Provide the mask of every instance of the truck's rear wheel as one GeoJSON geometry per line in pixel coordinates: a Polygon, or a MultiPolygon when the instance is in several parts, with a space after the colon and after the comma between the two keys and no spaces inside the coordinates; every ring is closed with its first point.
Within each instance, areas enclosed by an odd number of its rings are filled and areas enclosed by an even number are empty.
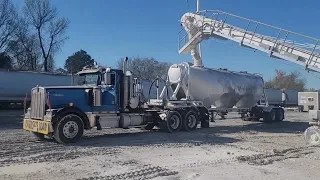
{"type": "Polygon", "coordinates": [[[160,122],[160,129],[162,130],[170,133],[177,132],[181,129],[182,121],[182,119],[180,113],[176,111],[169,111],[167,114],[166,119],[160,122]]]}
{"type": "Polygon", "coordinates": [[[74,114],[68,114],[64,116],[55,124],[54,129],[54,137],[57,142],[62,143],[70,143],[75,142],[80,139],[81,139],[82,136],[84,131],[84,125],[82,119],[78,116],[74,114]]]}
{"type": "Polygon", "coordinates": [[[196,129],[198,124],[199,119],[197,114],[193,111],[192,110],[190,111],[185,115],[183,120],[182,123],[182,129],[186,131],[191,131],[196,129]]]}

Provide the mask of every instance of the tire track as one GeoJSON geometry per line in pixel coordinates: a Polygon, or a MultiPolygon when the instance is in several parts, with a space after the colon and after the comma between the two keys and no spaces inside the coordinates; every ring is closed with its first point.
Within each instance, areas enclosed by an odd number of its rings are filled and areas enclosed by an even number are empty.
{"type": "Polygon", "coordinates": [[[304,147],[290,148],[282,150],[278,150],[274,149],[273,152],[270,153],[258,154],[246,156],[239,156],[238,155],[237,160],[242,163],[247,163],[253,165],[266,165],[274,163],[272,162],[287,160],[285,159],[296,158],[305,157],[315,152],[311,150],[315,147],[313,146],[306,146],[308,147],[304,147]]]}
{"type": "Polygon", "coordinates": [[[308,147],[287,148],[289,149],[278,150],[274,149],[273,152],[269,153],[261,153],[245,156],[237,156],[230,158],[226,158],[207,161],[197,162],[179,165],[173,166],[164,166],[167,168],[172,169],[176,169],[193,168],[205,166],[214,166],[224,164],[234,163],[238,162],[243,163],[247,163],[253,165],[266,165],[271,164],[276,161],[282,161],[286,159],[293,158],[297,158],[304,157],[308,158],[308,155],[313,153],[312,148],[313,150],[314,146],[306,146],[308,147]]]}
{"type": "Polygon", "coordinates": [[[92,148],[88,149],[68,150],[61,148],[60,149],[62,150],[58,150],[52,147],[50,151],[41,151],[41,147],[40,149],[28,151],[27,153],[19,153],[13,155],[15,156],[6,156],[5,158],[1,157],[0,160],[0,167],[6,166],[14,164],[29,164],[33,163],[50,162],[56,162],[70,160],[80,158],[85,156],[106,155],[112,155],[120,153],[120,151],[116,149],[106,148],[102,148],[96,149],[92,148]]]}
{"type": "Polygon", "coordinates": [[[158,177],[170,176],[178,174],[178,172],[170,170],[166,168],[163,168],[159,166],[155,166],[147,165],[146,166],[137,170],[132,171],[125,173],[121,173],[113,175],[107,176],[97,176],[85,178],[77,179],[78,180],[120,180],[127,179],[140,180],[149,179],[153,178],[158,177]]]}

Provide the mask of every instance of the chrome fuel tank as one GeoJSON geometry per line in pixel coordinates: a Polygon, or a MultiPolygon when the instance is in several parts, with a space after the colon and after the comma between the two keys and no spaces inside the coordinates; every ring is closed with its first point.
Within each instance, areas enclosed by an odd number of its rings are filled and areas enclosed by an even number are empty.
{"type": "Polygon", "coordinates": [[[168,71],[168,80],[173,90],[179,88],[176,95],[177,99],[185,98],[188,96],[193,100],[202,101],[206,107],[227,108],[237,107],[238,108],[251,108],[260,100],[263,94],[264,82],[262,76],[251,74],[244,72],[236,72],[220,69],[215,69],[196,67],[191,66],[189,63],[182,63],[180,64],[175,64],[170,67],[168,71]]]}

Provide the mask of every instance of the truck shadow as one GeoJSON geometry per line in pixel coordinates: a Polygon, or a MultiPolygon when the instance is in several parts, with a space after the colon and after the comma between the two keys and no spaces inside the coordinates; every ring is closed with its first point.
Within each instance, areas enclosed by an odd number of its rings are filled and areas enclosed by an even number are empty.
{"type": "Polygon", "coordinates": [[[138,132],[132,132],[112,134],[88,135],[84,136],[80,141],[74,144],[69,144],[72,146],[110,147],[125,146],[146,146],[150,145],[169,146],[188,146],[192,147],[193,146],[197,146],[207,144],[216,144],[214,145],[223,144],[234,143],[242,140],[238,139],[229,137],[224,137],[218,136],[213,133],[209,133],[205,132],[201,129],[190,132],[180,132],[171,134],[169,133],[159,132],[159,130],[155,130],[138,132]]]}
{"type": "Polygon", "coordinates": [[[263,133],[283,133],[302,134],[309,126],[308,122],[298,122],[282,121],[284,122],[272,123],[250,122],[247,124],[231,125],[233,126],[220,125],[216,126],[212,123],[210,128],[197,129],[197,130],[190,132],[180,132],[171,134],[162,132],[156,129],[149,131],[136,131],[134,132],[129,130],[125,132],[111,134],[86,134],[82,139],[82,140],[74,144],[69,144],[72,146],[87,146],[100,147],[133,146],[146,146],[150,145],[173,146],[194,146],[207,144],[210,145],[229,144],[242,141],[243,140],[231,137],[226,137],[222,135],[226,134],[241,133],[241,132],[256,133],[262,132],[263,133]]]}

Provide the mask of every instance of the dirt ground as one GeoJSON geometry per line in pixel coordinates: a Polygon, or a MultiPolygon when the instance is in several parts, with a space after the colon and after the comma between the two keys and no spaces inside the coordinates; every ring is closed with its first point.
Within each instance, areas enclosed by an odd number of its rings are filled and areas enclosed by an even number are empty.
{"type": "Polygon", "coordinates": [[[40,142],[33,139],[30,133],[22,131],[22,111],[0,111],[0,179],[44,179],[49,180],[54,179],[65,180],[76,179],[106,179],[155,179],[180,180],[239,179],[282,180],[286,179],[295,180],[311,180],[320,179],[319,169],[320,165],[320,152],[319,147],[307,146],[304,140],[303,132],[308,126],[308,113],[286,112],[286,121],[279,123],[265,124],[258,122],[248,122],[240,120],[237,114],[229,114],[225,120],[217,120],[210,124],[210,128],[197,130],[193,132],[181,132],[174,134],[163,133],[156,130],[146,131],[134,128],[128,130],[116,129],[107,129],[100,131],[92,130],[87,132],[80,142],[69,145],[61,145],[51,141],[40,142]]]}

